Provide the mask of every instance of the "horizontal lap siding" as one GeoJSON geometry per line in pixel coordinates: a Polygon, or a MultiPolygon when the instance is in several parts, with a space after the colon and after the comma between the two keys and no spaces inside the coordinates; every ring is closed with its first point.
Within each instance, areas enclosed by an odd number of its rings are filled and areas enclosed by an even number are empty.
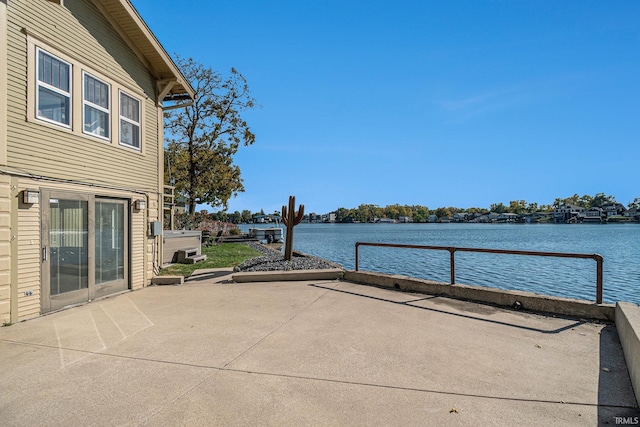
{"type": "Polygon", "coordinates": [[[11,182],[9,177],[0,175],[0,325],[10,322],[10,294],[11,272],[11,251],[10,245],[11,227],[10,216],[11,206],[10,202],[11,194],[11,182]]]}
{"type": "Polygon", "coordinates": [[[40,315],[40,285],[41,281],[40,256],[40,204],[35,204],[27,208],[20,208],[18,211],[18,234],[17,232],[18,246],[18,320],[23,320],[40,315]]]}
{"type": "Polygon", "coordinates": [[[131,234],[132,238],[131,247],[131,277],[132,281],[131,286],[132,289],[138,289],[145,286],[144,279],[145,257],[146,235],[146,220],[144,216],[140,214],[136,215],[135,212],[132,217],[132,225],[133,229],[131,234]]]}
{"type": "MultiPolygon", "coordinates": [[[[8,9],[9,31],[8,59],[9,63],[8,82],[9,103],[8,108],[9,137],[7,154],[9,166],[34,174],[92,183],[105,184],[148,191],[153,190],[158,191],[158,116],[154,98],[154,81],[143,64],[90,1],[76,0],[65,0],[64,6],[45,1],[10,1],[8,9]],[[100,73],[119,84],[132,95],[137,96],[143,91],[147,97],[142,99],[143,145],[142,153],[120,147],[115,143],[78,135],[48,126],[26,121],[27,36],[21,32],[22,28],[46,40],[46,44],[81,62],[88,70],[100,73]],[[137,88],[135,92],[127,88],[137,88]]],[[[73,108],[81,108],[79,94],[75,94],[73,108]]],[[[110,130],[117,141],[118,129],[110,130]]]]}
{"type": "MultiPolygon", "coordinates": [[[[146,271],[154,273],[147,276],[147,282],[145,286],[150,284],[151,279],[155,273],[155,268],[159,269],[162,265],[161,253],[160,252],[161,236],[155,237],[148,236],[147,239],[147,245],[146,249],[147,253],[147,258],[146,271]]],[[[159,201],[160,200],[158,195],[150,195],[149,204],[148,208],[149,212],[149,221],[157,221],[161,219],[159,207],[160,206],[159,201]]]]}
{"type": "MultiPolygon", "coordinates": [[[[143,211],[130,210],[131,235],[130,250],[131,288],[136,289],[147,285],[153,275],[154,241],[147,233],[147,218],[158,218],[158,166],[160,154],[158,111],[155,101],[155,81],[143,63],[89,0],[65,0],[62,6],[52,2],[36,0],[17,0],[8,2],[7,77],[7,125],[8,129],[7,162],[8,169],[71,182],[18,178],[18,190],[45,188],[133,200],[148,199],[148,209],[143,211]],[[28,40],[33,40],[36,45],[57,50],[81,68],[113,83],[114,94],[119,87],[141,100],[143,151],[139,152],[120,147],[117,143],[118,127],[110,129],[115,142],[108,142],[28,120],[28,109],[35,105],[27,105],[28,40]],[[108,189],[103,186],[133,189],[146,194],[122,190],[108,189]]],[[[13,289],[17,294],[18,320],[39,316],[41,309],[40,292],[41,282],[41,206],[37,204],[18,208],[18,231],[12,232],[4,219],[12,205],[0,195],[0,250],[8,245],[11,233],[17,236],[16,260],[0,256],[0,318],[4,321],[10,296],[8,289],[12,265],[16,266],[18,281],[13,289]]],[[[77,92],[74,96],[73,108],[79,111],[83,107],[77,92]]]]}

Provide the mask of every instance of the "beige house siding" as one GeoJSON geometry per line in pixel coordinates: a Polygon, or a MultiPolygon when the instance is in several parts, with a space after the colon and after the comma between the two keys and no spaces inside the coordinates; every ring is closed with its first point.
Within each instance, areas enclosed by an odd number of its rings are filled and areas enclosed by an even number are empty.
{"type": "Polygon", "coordinates": [[[6,141],[7,131],[7,57],[7,46],[6,42],[7,28],[7,17],[6,8],[7,10],[6,0],[0,0],[0,165],[6,165],[7,159],[6,141]]]}
{"type": "Polygon", "coordinates": [[[11,322],[11,286],[10,288],[11,280],[11,179],[7,176],[0,175],[0,325],[11,322]]]}
{"type": "MultiPolygon", "coordinates": [[[[11,177],[0,175],[0,326],[11,322],[11,215],[11,177]]],[[[7,7],[6,0],[0,0],[0,167],[6,165],[7,159],[7,110],[6,106],[7,100],[7,46],[6,42],[7,28],[7,7]]]]}
{"type": "Polygon", "coordinates": [[[7,154],[8,164],[15,168],[37,175],[52,176],[66,179],[159,192],[157,166],[160,147],[158,143],[158,109],[155,102],[155,81],[144,65],[90,1],[68,0],[62,5],[44,1],[21,1],[11,2],[8,15],[9,27],[8,121],[12,131],[9,136],[7,154]],[[73,64],[73,96],[72,117],[74,132],[33,118],[35,111],[35,49],[35,45],[73,64]],[[82,134],[81,71],[86,71],[110,84],[112,93],[111,128],[111,142],[82,134]],[[138,151],[119,145],[118,137],[117,93],[121,89],[141,100],[142,128],[142,149],[138,151]],[[32,76],[29,84],[25,86],[24,75],[32,76]]]}
{"type": "Polygon", "coordinates": [[[145,276],[146,276],[144,268],[146,255],[145,256],[146,244],[146,217],[142,214],[133,214],[131,218],[132,233],[131,250],[130,258],[131,260],[131,289],[138,289],[146,285],[145,280],[145,276]]]}
{"type": "MultiPolygon", "coordinates": [[[[38,316],[40,312],[40,285],[41,281],[40,270],[40,204],[26,205],[19,203],[19,197],[16,201],[18,205],[18,232],[15,233],[18,247],[17,261],[18,265],[17,273],[18,321],[38,316]]],[[[18,191],[22,190],[20,185],[18,191]]]]}
{"type": "MultiPolygon", "coordinates": [[[[144,270],[148,272],[147,276],[145,278],[145,286],[149,285],[152,277],[155,275],[155,271],[159,270],[162,264],[161,260],[160,243],[161,238],[159,237],[148,236],[148,230],[149,224],[145,224],[146,249],[144,270]]],[[[161,213],[158,208],[160,195],[155,194],[150,196],[148,204],[148,212],[149,222],[158,221],[162,221],[161,213]]]]}
{"type": "Polygon", "coordinates": [[[48,212],[49,200],[41,200],[49,192],[73,193],[124,200],[129,208],[129,249],[127,287],[133,290],[148,286],[160,263],[160,239],[149,235],[149,222],[162,220],[163,151],[162,142],[163,111],[157,103],[158,79],[179,80],[171,91],[182,90],[192,94],[192,89],[181,81],[180,73],[126,2],[107,0],[65,0],[61,2],[38,0],[0,0],[0,323],[20,321],[41,315],[49,289],[43,289],[43,273],[49,266],[41,260],[43,241],[43,214],[48,212]],[[71,93],[71,125],[66,127],[39,118],[36,109],[37,55],[39,49],[70,65],[72,78],[71,93]],[[87,73],[110,86],[110,138],[102,138],[83,133],[83,73],[87,73]],[[119,144],[119,97],[120,91],[140,101],[140,149],[119,144]],[[24,189],[40,191],[40,203],[24,204],[22,199],[24,189]],[[146,201],[146,208],[140,211],[134,208],[136,200],[146,201]],[[108,10],[123,15],[105,16],[108,10]]]}

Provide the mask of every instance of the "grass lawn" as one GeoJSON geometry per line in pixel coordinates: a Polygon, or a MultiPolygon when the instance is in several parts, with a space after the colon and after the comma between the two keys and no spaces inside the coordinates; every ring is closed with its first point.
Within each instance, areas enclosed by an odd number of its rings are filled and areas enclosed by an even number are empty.
{"type": "Polygon", "coordinates": [[[262,256],[261,253],[246,245],[235,243],[222,243],[222,244],[206,247],[202,246],[202,253],[207,254],[207,260],[193,264],[175,264],[160,270],[160,275],[179,275],[187,277],[192,274],[194,270],[209,268],[234,267],[240,264],[244,261],[251,258],[262,256]]]}

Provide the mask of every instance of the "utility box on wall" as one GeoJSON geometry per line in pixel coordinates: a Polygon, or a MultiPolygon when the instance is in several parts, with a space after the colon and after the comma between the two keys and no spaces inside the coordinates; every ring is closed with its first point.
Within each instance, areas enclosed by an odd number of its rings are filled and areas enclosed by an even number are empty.
{"type": "Polygon", "coordinates": [[[154,221],[154,222],[149,223],[149,234],[152,236],[158,236],[162,234],[162,222],[158,221],[154,221]]]}

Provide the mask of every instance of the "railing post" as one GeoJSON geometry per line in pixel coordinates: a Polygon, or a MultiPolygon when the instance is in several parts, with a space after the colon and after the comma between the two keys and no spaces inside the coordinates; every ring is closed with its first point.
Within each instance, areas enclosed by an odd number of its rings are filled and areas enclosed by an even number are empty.
{"type": "Polygon", "coordinates": [[[597,264],[596,269],[597,269],[596,274],[596,304],[602,304],[603,300],[603,257],[599,255],[596,255],[595,258],[597,264]]]}
{"type": "Polygon", "coordinates": [[[358,252],[359,246],[359,242],[356,242],[355,247],[355,271],[358,271],[359,269],[359,260],[358,262],[359,254],[359,250],[358,252]]]}
{"type": "Polygon", "coordinates": [[[450,253],[450,283],[451,285],[455,284],[455,248],[448,248],[448,249],[450,253]]]}

